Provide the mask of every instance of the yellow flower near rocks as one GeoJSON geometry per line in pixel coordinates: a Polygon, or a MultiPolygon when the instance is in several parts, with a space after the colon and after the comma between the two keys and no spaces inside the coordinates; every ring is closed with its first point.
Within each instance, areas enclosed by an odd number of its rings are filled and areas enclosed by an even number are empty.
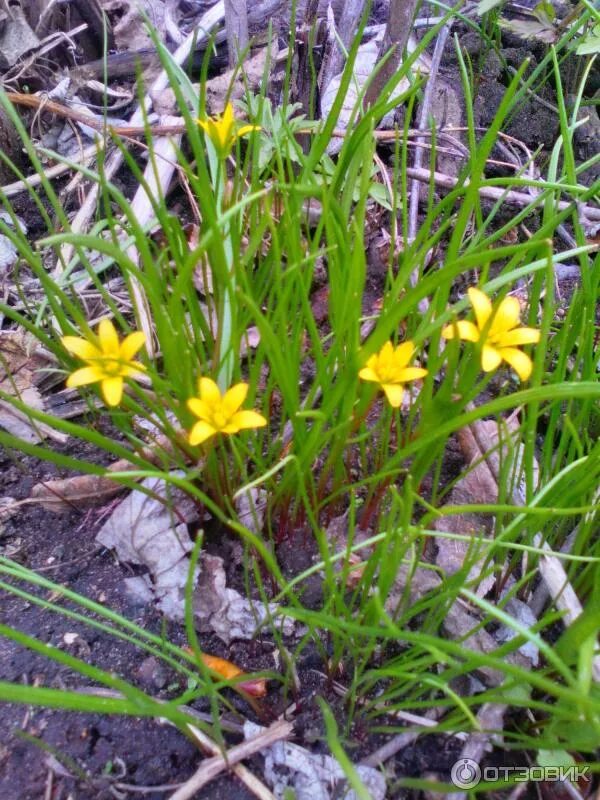
{"type": "Polygon", "coordinates": [[[203,120],[199,119],[198,123],[205,132],[215,148],[219,157],[225,159],[229,154],[233,146],[238,139],[251,132],[260,130],[260,126],[248,125],[243,125],[236,128],[233,105],[230,101],[226,106],[222,114],[207,118],[203,120]]]}
{"type": "Polygon", "coordinates": [[[397,409],[401,404],[404,392],[404,383],[424,377],[428,370],[418,367],[408,366],[415,351],[415,347],[413,341],[406,341],[396,347],[389,340],[377,354],[372,355],[368,360],[365,367],[359,371],[359,377],[363,380],[378,383],[385,394],[391,406],[397,409]]]}
{"type": "Polygon", "coordinates": [[[86,362],[86,366],[76,370],[69,377],[66,383],[67,387],[72,388],[100,382],[101,392],[106,404],[111,407],[117,406],[122,399],[124,378],[140,376],[145,370],[144,365],[132,359],[144,344],[146,338],[143,332],[134,332],[128,335],[120,342],[114,326],[109,319],[104,319],[98,324],[97,345],[85,338],[70,336],[61,337],[61,341],[66,350],[86,362]]]}
{"type": "Polygon", "coordinates": [[[198,384],[200,396],[188,399],[187,403],[189,410],[200,420],[194,424],[189,433],[189,443],[194,446],[201,444],[216,434],[221,433],[232,435],[243,429],[262,427],[268,423],[264,416],[253,410],[242,410],[241,407],[245,400],[248,392],[248,383],[238,383],[222,394],[215,381],[206,377],[200,377],[198,384]]]}
{"type": "Polygon", "coordinates": [[[494,371],[504,360],[514,369],[521,381],[526,381],[530,376],[532,369],[532,362],[529,356],[517,347],[522,345],[539,343],[541,331],[528,327],[518,327],[520,322],[520,306],[517,298],[510,296],[504,298],[495,309],[490,300],[484,292],[471,286],[467,292],[475,313],[476,323],[466,320],[458,321],[443,328],[442,335],[449,340],[457,336],[461,339],[481,344],[481,367],[486,372],[494,371]]]}

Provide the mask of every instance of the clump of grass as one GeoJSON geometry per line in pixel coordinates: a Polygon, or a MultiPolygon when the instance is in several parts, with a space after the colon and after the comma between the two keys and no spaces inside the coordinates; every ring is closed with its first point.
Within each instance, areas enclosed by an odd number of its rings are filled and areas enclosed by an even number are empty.
{"type": "MultiPolygon", "coordinates": [[[[543,60],[558,81],[561,136],[548,166],[547,180],[487,179],[485,169],[499,131],[539,72],[513,78],[489,130],[479,137],[469,119],[470,155],[455,189],[437,200],[432,186],[417,236],[397,257],[392,249],[378,313],[366,316],[362,305],[368,268],[365,241],[376,145],[372,130],[391,105],[392,84],[376,105],[357,111],[335,163],[325,154],[353,68],[354,47],[331,115],[319,127],[297,119],[289,108],[276,114],[265,95],[247,97],[250,123],[237,122],[231,104],[212,120],[191,97],[190,81],[159,47],[186,127],[186,147],[177,154],[180,179],[199,210],[200,235],[193,244],[164,197],[153,197],[154,220],[163,233],[159,244],[131,214],[128,199],[101,170],[79,169],[99,186],[101,218],[92,234],[74,233],[13,109],[3,100],[41,177],[45,201],[56,215],[56,226],[33,191],[49,232],[35,249],[19,230],[0,225],[47,293],[45,302],[22,311],[0,304],[4,316],[33,333],[54,355],[68,382],[90,400],[99,394],[124,442],[100,434],[87,424],[61,421],[2,392],[1,398],[38,420],[132,462],[136,478],[159,475],[184,489],[263,558],[283,613],[304,622],[307,629],[294,657],[312,640],[320,647],[333,675],[343,666],[348,680],[348,726],[359,717],[375,732],[395,732],[394,715],[405,710],[445,708],[441,732],[476,729],[475,707],[490,701],[535,710],[535,724],[505,732],[507,746],[556,749],[573,742],[584,752],[600,731],[600,701],[589,673],[593,649],[577,660],[552,646],[548,629],[557,618],[549,610],[530,631],[493,604],[479,598],[469,572],[476,562],[491,571],[526,552],[529,560],[514,592],[526,590],[536,579],[537,535],[558,550],[567,531],[579,524],[573,556],[564,556],[573,585],[592,614],[599,546],[593,537],[599,472],[597,366],[600,353],[594,329],[600,262],[577,220],[576,203],[595,191],[578,184],[572,141],[576,117],[567,114],[556,55],[543,60]],[[429,527],[432,517],[453,513],[443,506],[442,463],[452,435],[466,424],[519,408],[524,451],[503,474],[498,499],[478,509],[496,519],[494,538],[463,536],[474,546],[462,569],[410,603],[411,582],[420,570],[439,572],[423,555],[439,532],[429,527]],[[443,636],[443,620],[453,604],[466,601],[488,622],[508,623],[518,635],[491,654],[443,636]],[[300,526],[320,553],[320,563],[289,581],[284,580],[271,547],[300,526]],[[532,187],[539,193],[506,224],[496,225],[500,204],[485,206],[479,190],[486,185],[532,187]],[[553,266],[567,258],[580,264],[582,281],[564,321],[555,321],[553,266]],[[238,520],[235,498],[259,485],[268,496],[264,540],[238,520]],[[78,288],[83,279],[91,280],[114,321],[90,330],[78,288]],[[458,697],[453,681],[491,667],[504,679],[473,696],[458,697]],[[317,265],[326,269],[329,294],[326,324],[318,322],[310,300],[317,265]],[[121,277],[130,294],[133,314],[125,315],[101,282],[107,270],[121,277]],[[317,571],[324,574],[322,608],[305,608],[298,585],[317,571]],[[542,652],[543,666],[531,671],[506,659],[526,640],[542,652]],[[535,212],[541,223],[526,242],[499,244],[505,232],[535,212]],[[148,420],[169,445],[149,461],[137,419],[148,420]],[[551,243],[558,224],[573,220],[577,246],[561,253],[551,243]],[[62,275],[49,277],[44,261],[69,244],[74,258],[62,275]],[[325,533],[329,519],[347,513],[347,544],[340,548],[325,533]],[[407,584],[392,613],[389,603],[399,571],[406,570],[407,584]],[[212,288],[203,301],[193,281],[198,270],[211,276],[212,288]],[[515,479],[524,485],[523,505],[504,502],[515,479]],[[314,129],[307,153],[295,144],[299,128],[314,129]],[[523,313],[510,291],[526,285],[529,301],[523,313]],[[455,303],[457,279],[466,277],[472,288],[455,303]],[[251,327],[260,334],[257,347],[241,349],[251,327]],[[314,224],[307,221],[308,201],[322,209],[314,224]],[[557,212],[556,200],[566,195],[573,207],[557,212]],[[428,255],[439,247],[444,256],[432,267],[428,255]],[[152,341],[139,331],[150,320],[152,341]],[[372,329],[366,341],[360,335],[366,321],[372,329]],[[434,484],[429,494],[421,488],[426,477],[434,484]]],[[[198,686],[161,705],[131,685],[5,626],[0,633],[120,693],[120,698],[92,698],[71,692],[1,684],[3,699],[83,710],[167,717],[186,731],[191,719],[182,707],[199,695],[209,696],[215,710],[222,699],[210,681],[199,679],[185,652],[72,593],[66,594],[82,611],[54,607],[29,589],[6,582],[2,586],[48,608],[83,620],[164,658],[198,686]]],[[[408,139],[400,130],[391,174],[390,227],[406,222],[408,139]]],[[[0,431],[0,443],[83,471],[105,475],[99,465],[61,456],[44,445],[27,445],[0,431]]],[[[49,582],[3,558],[2,574],[25,585],[49,588],[49,582]]],[[[145,179],[137,161],[125,150],[126,164],[141,186],[145,179]]],[[[421,88],[416,81],[406,95],[411,108],[421,88]]],[[[112,477],[132,487],[133,476],[122,473],[112,477]]],[[[263,572],[253,573],[266,597],[263,572]]],[[[465,97],[472,96],[464,62],[465,97]]],[[[326,711],[331,741],[337,735],[326,711]]],[[[148,159],[157,158],[149,139],[148,159]]]]}

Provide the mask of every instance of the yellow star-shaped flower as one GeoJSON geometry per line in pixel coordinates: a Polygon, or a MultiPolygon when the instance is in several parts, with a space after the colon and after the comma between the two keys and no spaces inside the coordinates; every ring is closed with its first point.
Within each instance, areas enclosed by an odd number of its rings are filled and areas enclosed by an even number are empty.
{"type": "Polygon", "coordinates": [[[202,120],[198,119],[198,125],[203,129],[215,148],[219,157],[225,159],[229,154],[236,140],[251,132],[260,130],[260,126],[248,125],[242,125],[236,129],[233,105],[230,101],[226,106],[222,114],[202,120]]]}
{"type": "Polygon", "coordinates": [[[119,343],[119,337],[111,321],[105,318],[99,324],[96,344],[84,338],[71,336],[62,337],[61,341],[66,350],[86,362],[86,366],[74,371],[67,380],[66,385],[70,388],[100,382],[102,395],[107,405],[113,407],[119,404],[122,398],[124,378],[138,376],[145,371],[144,365],[132,359],[145,343],[146,336],[141,332],[132,332],[119,343]]]}
{"type": "Polygon", "coordinates": [[[481,344],[481,366],[486,373],[496,369],[504,360],[514,369],[521,381],[526,381],[530,376],[532,369],[532,362],[529,356],[517,347],[521,345],[538,343],[540,339],[540,330],[528,327],[518,327],[520,320],[520,307],[517,298],[510,296],[503,299],[495,309],[486,294],[477,288],[470,287],[467,292],[475,313],[476,323],[466,320],[458,321],[443,328],[442,335],[449,340],[457,336],[461,339],[481,344]]]}
{"type": "Polygon", "coordinates": [[[364,380],[378,383],[384,392],[391,406],[397,409],[401,404],[404,392],[404,383],[418,379],[426,375],[428,370],[418,367],[412,367],[408,366],[416,348],[412,341],[407,341],[394,348],[392,342],[388,341],[377,354],[372,355],[368,360],[365,367],[359,371],[359,377],[364,380]]]}
{"type": "Polygon", "coordinates": [[[258,412],[251,410],[240,410],[246,398],[248,391],[248,383],[239,383],[233,386],[222,395],[217,385],[211,378],[201,377],[198,384],[200,396],[188,399],[187,404],[190,411],[201,420],[194,424],[189,433],[189,442],[192,446],[201,444],[217,433],[234,434],[243,429],[262,427],[267,424],[267,420],[258,412]]]}

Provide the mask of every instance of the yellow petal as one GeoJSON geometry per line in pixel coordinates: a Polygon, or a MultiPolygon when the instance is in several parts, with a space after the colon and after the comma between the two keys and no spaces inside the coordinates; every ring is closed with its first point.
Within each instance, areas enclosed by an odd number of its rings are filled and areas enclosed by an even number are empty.
{"type": "Polygon", "coordinates": [[[423,368],[417,367],[407,367],[399,371],[398,380],[403,383],[416,380],[421,378],[427,375],[427,370],[423,368]]]}
{"type": "Polygon", "coordinates": [[[120,368],[120,373],[122,377],[137,377],[144,374],[146,371],[146,367],[139,362],[135,361],[128,364],[123,364],[120,368]]]}
{"type": "Polygon", "coordinates": [[[98,336],[101,350],[104,355],[119,356],[119,341],[117,332],[111,320],[107,319],[102,319],[98,328],[98,336]]]}
{"type": "Polygon", "coordinates": [[[503,347],[511,347],[521,345],[538,343],[540,339],[540,331],[536,329],[527,327],[522,327],[520,328],[516,328],[503,334],[497,336],[497,345],[503,347]]]}
{"type": "Polygon", "coordinates": [[[266,426],[267,422],[266,418],[258,412],[251,410],[243,410],[236,413],[230,422],[230,424],[236,426],[237,430],[262,427],[266,426]]]}
{"type": "Polygon", "coordinates": [[[520,318],[520,304],[516,297],[509,296],[504,298],[499,305],[490,328],[490,335],[497,334],[510,330],[519,324],[520,318]]]}
{"type": "Polygon", "coordinates": [[[123,392],[123,378],[119,376],[115,377],[104,378],[101,383],[101,389],[102,395],[107,405],[111,407],[117,406],[121,400],[123,392]]]}
{"type": "Polygon", "coordinates": [[[390,404],[393,408],[397,408],[401,405],[404,392],[404,388],[402,384],[383,384],[382,388],[390,404]]]}
{"type": "Polygon", "coordinates": [[[211,409],[205,401],[195,397],[187,399],[187,406],[192,413],[200,419],[208,420],[211,415],[211,409]]]}
{"type": "Polygon", "coordinates": [[[387,341],[383,346],[377,355],[378,361],[386,364],[390,363],[393,357],[394,351],[394,347],[392,341],[387,341]]]}
{"type": "Polygon", "coordinates": [[[66,336],[61,338],[61,342],[67,351],[85,360],[90,360],[96,358],[101,355],[99,349],[93,344],[87,340],[80,337],[66,336]]]}
{"type": "Polygon", "coordinates": [[[393,356],[393,363],[395,368],[399,369],[407,366],[415,350],[414,342],[410,341],[405,341],[398,346],[394,351],[393,356]]]}
{"type": "Polygon", "coordinates": [[[532,362],[529,356],[517,348],[502,348],[500,351],[501,356],[515,371],[518,375],[521,381],[526,381],[530,377],[532,369],[532,362]]]}
{"type": "Polygon", "coordinates": [[[485,372],[489,372],[495,369],[500,365],[502,359],[498,350],[490,345],[484,345],[482,351],[482,356],[481,360],[482,368],[485,372]]]}
{"type": "Polygon", "coordinates": [[[222,399],[221,393],[217,384],[211,378],[205,377],[201,377],[198,382],[200,397],[200,399],[207,403],[212,408],[213,406],[221,403],[222,399]]]}
{"type": "Polygon", "coordinates": [[[189,443],[193,446],[201,444],[217,433],[215,428],[205,421],[198,421],[192,428],[189,434],[189,443]]]}
{"type": "Polygon", "coordinates": [[[472,306],[474,310],[477,322],[477,327],[481,330],[484,328],[492,312],[492,305],[487,295],[477,288],[471,287],[468,290],[468,295],[472,306]]]}
{"type": "Polygon", "coordinates": [[[374,382],[379,382],[379,378],[376,372],[371,367],[367,366],[359,371],[359,376],[362,380],[374,382]]]}
{"type": "Polygon", "coordinates": [[[220,120],[215,121],[213,118],[209,118],[204,121],[198,120],[199,125],[201,126],[217,151],[220,157],[224,157],[227,153],[227,139],[223,132],[223,127],[220,120]]]}
{"type": "Polygon", "coordinates": [[[230,140],[232,135],[234,124],[234,111],[232,103],[228,102],[225,108],[220,121],[224,143],[230,140]]]}
{"type": "Polygon", "coordinates": [[[125,361],[130,361],[145,343],[146,337],[144,333],[140,331],[136,331],[126,336],[120,346],[120,358],[125,361]]]}
{"type": "Polygon", "coordinates": [[[477,327],[473,322],[466,320],[460,320],[451,325],[445,326],[442,330],[442,336],[447,339],[452,339],[457,332],[459,339],[468,341],[477,342],[479,339],[480,333],[477,327]]]}
{"type": "Polygon", "coordinates": [[[260,131],[261,130],[260,126],[250,125],[244,125],[239,128],[235,134],[236,138],[240,138],[244,136],[249,133],[256,131],[260,131]]]}
{"type": "Polygon", "coordinates": [[[95,366],[88,366],[77,370],[69,376],[66,382],[66,386],[69,388],[73,388],[93,383],[103,379],[103,373],[95,366]]]}
{"type": "Polygon", "coordinates": [[[223,410],[227,417],[235,414],[244,402],[248,392],[248,384],[244,383],[238,383],[229,389],[225,394],[223,398],[223,410]]]}

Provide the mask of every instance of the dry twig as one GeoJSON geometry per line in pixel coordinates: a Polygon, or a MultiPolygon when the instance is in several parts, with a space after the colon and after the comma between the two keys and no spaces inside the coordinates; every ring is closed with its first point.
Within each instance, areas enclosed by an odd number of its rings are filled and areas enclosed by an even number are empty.
{"type": "MultiPolygon", "coordinates": [[[[173,55],[174,63],[181,65],[186,60],[199,40],[207,39],[212,28],[223,20],[224,14],[224,0],[219,0],[202,17],[199,23],[173,55]]],[[[144,98],[142,105],[132,116],[130,122],[132,126],[143,126],[145,116],[153,104],[153,97],[158,95],[169,85],[169,77],[167,71],[163,69],[144,98]]],[[[71,224],[71,230],[75,233],[83,231],[95,209],[98,195],[99,186],[95,184],[91,188],[84,202],[75,216],[71,224]]],[[[104,167],[104,175],[106,180],[110,180],[122,164],[123,158],[121,151],[117,150],[108,159],[104,167]]],[[[63,264],[68,264],[73,251],[71,247],[64,247],[54,273],[54,278],[61,274],[64,268],[63,264]]]]}
{"type": "Polygon", "coordinates": [[[337,29],[337,36],[332,36],[321,70],[319,82],[323,89],[327,87],[333,77],[343,70],[345,56],[340,46],[340,42],[347,51],[350,47],[364,11],[365,0],[347,0],[343,6],[337,29]]]}
{"type": "Polygon", "coordinates": [[[247,0],[224,0],[225,24],[226,28],[228,51],[229,65],[232,69],[237,64],[241,57],[248,47],[249,43],[248,15],[247,0]]]}
{"type": "MultiPolygon", "coordinates": [[[[211,758],[205,761],[193,776],[171,796],[169,800],[188,800],[194,796],[196,792],[225,769],[232,767],[236,775],[240,778],[239,762],[255,754],[290,735],[293,729],[292,723],[283,721],[277,721],[258,735],[228,750],[225,755],[221,755],[220,750],[210,739],[211,745],[202,744],[211,750],[214,745],[216,754],[211,758]]],[[[253,781],[248,782],[249,771],[244,769],[245,783],[257,797],[267,800],[274,800],[272,793],[252,775],[253,781]],[[258,795],[258,785],[262,786],[265,791],[258,795]]],[[[193,726],[189,726],[192,733],[201,743],[208,738],[193,726]]]]}
{"type": "Polygon", "coordinates": [[[379,60],[394,49],[371,83],[365,95],[365,107],[369,107],[376,102],[385,86],[399,68],[412,28],[412,23],[419,0],[391,0],[388,21],[384,37],[379,52],[379,60]]]}

